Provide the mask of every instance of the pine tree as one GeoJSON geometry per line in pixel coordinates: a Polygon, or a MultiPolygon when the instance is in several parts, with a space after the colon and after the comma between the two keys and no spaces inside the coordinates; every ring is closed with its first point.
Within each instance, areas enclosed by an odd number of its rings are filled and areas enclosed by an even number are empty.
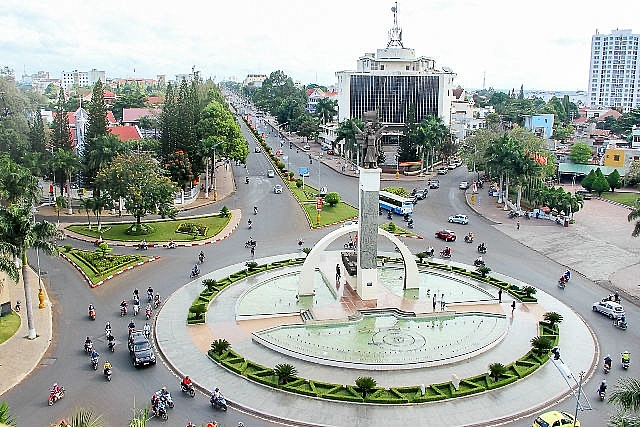
{"type": "Polygon", "coordinates": [[[91,101],[89,103],[87,107],[88,119],[88,126],[86,136],[86,141],[88,142],[95,138],[108,135],[107,110],[104,98],[104,94],[102,82],[99,79],[95,84],[93,89],[91,101]]]}
{"type": "Polygon", "coordinates": [[[55,113],[52,127],[51,138],[51,142],[55,150],[59,148],[64,149],[71,149],[73,141],[70,132],[69,122],[67,112],[64,107],[65,103],[65,96],[63,88],[60,88],[58,99],[55,109],[55,113]]]}
{"type": "Polygon", "coordinates": [[[408,109],[403,133],[398,150],[398,162],[411,161],[415,161],[418,159],[416,142],[417,138],[416,131],[417,133],[417,126],[415,122],[415,104],[411,103],[408,109]]]}
{"type": "Polygon", "coordinates": [[[163,111],[159,119],[161,132],[160,141],[160,154],[163,160],[166,160],[167,156],[178,149],[178,143],[179,143],[177,126],[179,122],[178,117],[176,97],[173,84],[168,84],[167,87],[163,111]]]}

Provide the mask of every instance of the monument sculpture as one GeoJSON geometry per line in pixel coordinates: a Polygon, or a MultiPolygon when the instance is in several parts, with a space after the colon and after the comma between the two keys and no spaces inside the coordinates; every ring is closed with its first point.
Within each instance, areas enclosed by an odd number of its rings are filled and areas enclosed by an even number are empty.
{"type": "Polygon", "coordinates": [[[380,141],[382,133],[389,127],[385,126],[380,126],[376,111],[368,111],[363,114],[364,129],[360,129],[355,123],[352,123],[355,134],[358,149],[362,149],[363,159],[363,168],[368,169],[376,169],[379,157],[382,153],[381,145],[380,141]]]}

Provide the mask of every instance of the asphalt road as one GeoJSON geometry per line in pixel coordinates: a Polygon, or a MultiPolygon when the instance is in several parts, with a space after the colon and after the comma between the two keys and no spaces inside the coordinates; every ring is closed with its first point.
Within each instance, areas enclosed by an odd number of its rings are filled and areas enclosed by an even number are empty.
{"type": "MultiPolygon", "coordinates": [[[[143,295],[149,284],[164,297],[190,280],[188,274],[201,247],[172,249],[152,248],[147,253],[162,256],[159,261],[134,270],[96,289],[90,289],[77,272],[61,259],[41,257],[41,266],[49,283],[49,294],[54,306],[54,341],[40,367],[21,384],[3,397],[9,403],[21,426],[45,426],[73,413],[76,407],[93,407],[113,426],[127,425],[133,407],[145,406],[153,392],[166,385],[173,395],[177,407],[169,411],[170,425],[184,425],[188,419],[198,422],[215,419],[224,426],[234,426],[241,420],[249,427],[275,425],[231,410],[227,413],[216,412],[209,406],[207,397],[198,394],[194,400],[183,396],[178,387],[178,379],[162,364],[141,369],[133,369],[126,346],[126,326],[133,317],[119,318],[118,304],[123,298],[130,299],[133,289],[137,287],[143,295]],[[93,371],[81,347],[86,335],[93,337],[101,356],[101,365],[107,357],[114,366],[113,380],[108,384],[99,371],[93,371]],[[56,381],[64,385],[68,391],[67,396],[52,407],[47,407],[46,398],[49,386],[56,381]],[[111,322],[118,344],[115,354],[108,353],[103,331],[106,320],[111,322]],[[92,302],[97,308],[97,321],[91,322],[87,317],[87,305],[92,302]]],[[[452,228],[460,238],[451,245],[454,260],[471,264],[476,255],[476,243],[485,241],[489,249],[484,259],[492,269],[526,281],[564,301],[584,318],[596,334],[603,352],[612,354],[615,368],[606,376],[610,384],[623,375],[617,355],[625,349],[640,355],[638,331],[633,327],[623,331],[612,328],[609,319],[591,312],[591,304],[608,293],[575,273],[569,286],[563,291],[556,286],[556,279],[565,268],[495,230],[491,222],[475,215],[466,203],[457,182],[473,177],[463,168],[459,168],[440,178],[442,188],[431,190],[426,199],[416,204],[414,215],[415,231],[425,239],[405,239],[414,254],[432,244],[439,252],[446,244],[433,238],[438,228],[452,228]],[[470,215],[470,225],[448,224],[445,219],[456,212],[470,215]],[[474,244],[465,244],[461,237],[471,230],[477,236],[474,244]]],[[[238,186],[236,194],[221,202],[187,213],[194,214],[218,211],[223,205],[246,212],[253,222],[252,230],[248,229],[245,215],[239,228],[227,239],[205,247],[206,261],[201,267],[204,273],[219,267],[250,259],[250,253],[243,243],[251,237],[257,241],[256,257],[293,251],[301,237],[309,248],[325,234],[326,230],[310,231],[305,215],[288,193],[273,194],[273,184],[282,183],[279,177],[267,178],[266,171],[271,168],[263,153],[254,153],[255,139],[243,128],[251,148],[247,167],[232,165],[238,186]],[[259,206],[259,215],[252,215],[252,206],[259,206]],[[248,174],[249,184],[243,182],[248,174]]],[[[305,180],[317,187],[319,166],[320,183],[332,191],[338,191],[344,201],[357,205],[357,180],[338,173],[315,160],[310,165],[308,153],[289,148],[286,142],[282,148],[292,171],[302,166],[309,167],[310,176],[305,180]]],[[[595,388],[603,377],[600,369],[584,387],[595,410],[578,414],[583,425],[605,425],[611,407],[596,400],[595,388]]],[[[628,301],[625,305],[630,325],[640,324],[640,310],[628,301]]],[[[424,187],[424,181],[408,182],[382,182],[386,186],[424,187]]],[[[553,407],[573,412],[576,403],[569,399],[553,407]]],[[[531,425],[534,416],[529,415],[508,424],[515,426],[531,425]]],[[[267,141],[275,149],[280,148],[279,138],[269,137],[267,141]]],[[[391,244],[380,241],[380,251],[393,250],[391,244]]],[[[138,327],[144,326],[144,317],[134,318],[138,327]]],[[[118,248],[118,252],[136,252],[131,248],[118,248]]],[[[514,396],[515,399],[533,399],[533,396],[514,396]]],[[[380,222],[387,221],[386,216],[380,216],[380,222]]],[[[633,362],[629,375],[635,372],[633,362]]],[[[558,228],[559,239],[563,229],[558,228]]],[[[393,221],[402,222],[399,216],[393,221]]]]}

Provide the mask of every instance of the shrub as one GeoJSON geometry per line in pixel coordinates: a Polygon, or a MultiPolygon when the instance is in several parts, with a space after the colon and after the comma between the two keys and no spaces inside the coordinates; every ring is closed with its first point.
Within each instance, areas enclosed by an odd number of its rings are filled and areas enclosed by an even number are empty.
{"type": "Polygon", "coordinates": [[[390,233],[394,233],[396,230],[396,226],[394,222],[389,222],[387,226],[388,230],[390,233]]]}
{"type": "Polygon", "coordinates": [[[363,398],[366,398],[367,393],[375,388],[377,384],[375,380],[371,377],[358,377],[355,381],[356,389],[361,393],[363,398]]]}
{"type": "Polygon", "coordinates": [[[296,187],[298,188],[302,188],[303,186],[303,180],[299,178],[297,179],[296,180],[296,187]]]}
{"type": "Polygon", "coordinates": [[[294,172],[292,171],[288,172],[289,181],[290,180],[292,180],[294,176],[294,172]]]}
{"type": "Polygon", "coordinates": [[[295,367],[289,364],[277,364],[274,369],[274,373],[278,378],[278,384],[286,384],[296,379],[297,371],[295,367]]]}
{"type": "Polygon", "coordinates": [[[229,210],[226,206],[223,206],[221,210],[220,209],[219,217],[221,218],[225,218],[230,216],[231,214],[229,210]]]}
{"type": "Polygon", "coordinates": [[[211,348],[213,352],[219,356],[220,356],[231,347],[230,343],[225,339],[217,339],[211,343],[211,348]]]}
{"type": "Polygon", "coordinates": [[[252,271],[256,269],[258,265],[258,263],[254,261],[248,261],[250,262],[246,262],[245,264],[248,268],[249,271],[252,271]]]}
{"type": "Polygon", "coordinates": [[[102,259],[106,258],[107,254],[109,254],[112,250],[107,243],[104,242],[99,244],[97,248],[95,249],[95,253],[102,259]]]}
{"type": "Polygon", "coordinates": [[[558,313],[554,312],[548,312],[544,314],[544,320],[546,320],[549,324],[552,329],[556,323],[561,323],[563,319],[563,316],[558,313]]]}
{"type": "Polygon", "coordinates": [[[307,255],[311,252],[312,249],[307,247],[306,247],[301,250],[307,255]]]}
{"type": "Polygon", "coordinates": [[[540,356],[549,352],[553,346],[553,342],[549,338],[542,336],[538,336],[531,339],[532,346],[534,353],[540,356]]]}
{"type": "Polygon", "coordinates": [[[481,266],[477,268],[478,273],[480,273],[482,278],[485,278],[487,275],[491,270],[490,268],[485,265],[486,266],[481,266]]]}
{"type": "Polygon", "coordinates": [[[192,222],[182,222],[178,227],[177,231],[175,232],[179,233],[204,236],[206,233],[207,227],[201,224],[197,224],[192,222]]]}
{"type": "Polygon", "coordinates": [[[202,282],[203,286],[205,286],[206,287],[208,292],[212,292],[215,291],[215,288],[217,284],[217,281],[214,279],[204,279],[202,282]]]}
{"type": "Polygon", "coordinates": [[[506,367],[501,363],[493,363],[489,365],[489,374],[492,378],[495,381],[499,381],[498,380],[502,374],[503,375],[506,371],[506,367]]]}
{"type": "Polygon", "coordinates": [[[426,252],[420,252],[416,254],[416,256],[419,260],[420,263],[423,263],[424,258],[427,258],[428,256],[426,252]]]}
{"type": "Polygon", "coordinates": [[[64,249],[67,253],[71,251],[73,248],[73,246],[69,244],[65,244],[67,245],[64,245],[64,249]]]}
{"type": "Polygon", "coordinates": [[[283,171],[285,169],[286,165],[283,163],[282,162],[278,162],[276,166],[280,171],[283,171]]]}
{"type": "Polygon", "coordinates": [[[327,193],[324,199],[326,203],[328,203],[331,207],[335,207],[339,202],[340,204],[340,197],[338,193],[336,192],[331,192],[327,193]]]}
{"type": "Polygon", "coordinates": [[[525,294],[527,298],[530,298],[536,293],[537,289],[531,286],[524,286],[521,291],[525,294]]]}
{"type": "Polygon", "coordinates": [[[202,319],[204,314],[205,313],[207,308],[205,304],[201,303],[196,303],[198,304],[194,304],[190,307],[189,311],[195,315],[193,316],[197,319],[202,319]]]}

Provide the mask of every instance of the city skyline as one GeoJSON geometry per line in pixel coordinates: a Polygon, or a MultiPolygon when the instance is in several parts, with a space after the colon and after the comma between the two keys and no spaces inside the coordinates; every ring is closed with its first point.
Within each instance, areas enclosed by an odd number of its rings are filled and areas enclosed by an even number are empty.
{"type": "MultiPolygon", "coordinates": [[[[194,65],[204,78],[213,77],[218,81],[233,78],[242,81],[247,74],[267,74],[280,69],[295,81],[328,85],[336,83],[336,71],[355,70],[357,59],[367,52],[386,47],[388,31],[393,24],[392,1],[374,0],[363,5],[330,0],[320,3],[302,4],[288,0],[277,0],[249,5],[239,2],[201,7],[195,2],[188,2],[169,9],[161,9],[152,1],[125,2],[114,0],[108,9],[94,0],[80,3],[64,0],[51,9],[51,3],[5,0],[0,5],[0,24],[4,29],[0,37],[0,65],[13,69],[18,79],[23,73],[29,75],[41,70],[50,72],[53,78],[60,78],[63,71],[105,70],[108,78],[153,78],[162,73],[171,81],[175,74],[189,73],[194,65]]],[[[457,75],[456,84],[466,88],[518,89],[522,84],[526,90],[586,90],[588,85],[591,36],[597,31],[607,33],[614,29],[630,29],[636,35],[640,28],[634,29],[632,20],[640,6],[630,0],[609,2],[606,9],[621,13],[596,13],[603,4],[592,1],[581,2],[580,7],[544,0],[537,3],[534,10],[524,10],[517,4],[500,0],[478,1],[435,1],[428,4],[414,0],[398,2],[398,24],[402,29],[404,46],[415,50],[416,55],[434,58],[438,67],[450,67],[457,75]]]]}

